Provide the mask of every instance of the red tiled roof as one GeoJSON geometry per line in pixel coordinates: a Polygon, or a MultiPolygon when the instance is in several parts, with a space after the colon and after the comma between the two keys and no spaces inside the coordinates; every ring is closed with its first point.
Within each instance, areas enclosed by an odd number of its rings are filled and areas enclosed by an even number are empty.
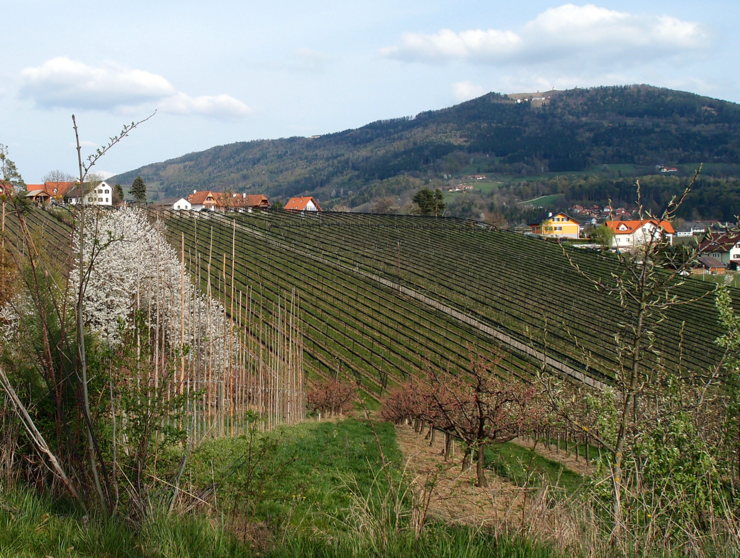
{"type": "Polygon", "coordinates": [[[214,197],[214,204],[215,202],[215,198],[218,194],[210,191],[197,191],[187,196],[187,201],[194,205],[202,205],[210,195],[214,197]]]}
{"type": "Polygon", "coordinates": [[[262,194],[251,194],[247,195],[243,194],[214,194],[218,202],[219,206],[235,208],[250,207],[269,207],[269,201],[266,195],[262,194]]]}
{"type": "Polygon", "coordinates": [[[729,252],[740,240],[740,233],[734,233],[734,234],[723,232],[725,233],[711,233],[699,246],[699,250],[702,252],[729,252]]]}
{"type": "Polygon", "coordinates": [[[249,194],[243,198],[245,202],[244,205],[248,207],[264,207],[269,206],[269,201],[266,195],[260,194],[249,194]]]}
{"type": "Polygon", "coordinates": [[[306,197],[294,197],[289,200],[284,207],[284,209],[289,210],[305,210],[309,202],[313,202],[319,212],[321,209],[318,203],[315,198],[308,196],[306,197]]]}
{"type": "Polygon", "coordinates": [[[662,228],[667,234],[675,234],[675,230],[669,221],[660,221],[656,219],[650,220],[635,220],[613,221],[606,221],[604,224],[616,234],[631,234],[646,224],[651,223],[662,228]]]}
{"type": "Polygon", "coordinates": [[[61,197],[67,195],[68,192],[77,185],[77,182],[71,181],[73,182],[46,182],[42,184],[27,184],[25,189],[29,192],[34,191],[42,191],[52,197],[61,197]]]}
{"type": "Polygon", "coordinates": [[[66,195],[68,191],[74,187],[78,183],[74,182],[45,182],[43,186],[44,191],[51,196],[58,197],[66,195]]]}

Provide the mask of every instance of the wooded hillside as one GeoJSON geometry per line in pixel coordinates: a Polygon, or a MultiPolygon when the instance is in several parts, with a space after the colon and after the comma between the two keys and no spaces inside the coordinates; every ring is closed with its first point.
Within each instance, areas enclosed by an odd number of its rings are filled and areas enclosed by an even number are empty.
{"type": "Polygon", "coordinates": [[[423,112],[415,116],[378,121],[356,129],[310,138],[299,137],[234,143],[150,165],[113,177],[113,181],[128,187],[137,175],[161,196],[181,196],[195,189],[208,189],[266,193],[271,197],[285,197],[303,193],[318,196],[328,207],[340,203],[356,206],[376,196],[414,191],[427,180],[469,173],[501,173],[523,177],[551,172],[562,173],[586,171],[598,173],[598,165],[626,165],[654,169],[656,165],[708,163],[721,175],[732,170],[740,159],[740,140],[737,132],[740,121],[740,107],[736,104],[688,93],[646,86],[623,86],[550,92],[544,105],[494,93],[445,109],[423,112]]]}

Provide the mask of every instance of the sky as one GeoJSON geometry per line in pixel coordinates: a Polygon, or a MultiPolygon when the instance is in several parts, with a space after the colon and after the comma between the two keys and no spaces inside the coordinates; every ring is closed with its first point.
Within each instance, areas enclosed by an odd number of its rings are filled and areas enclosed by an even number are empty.
{"type": "Polygon", "coordinates": [[[71,115],[75,115],[85,156],[120,132],[123,126],[157,113],[101,158],[93,170],[104,177],[214,146],[240,141],[316,135],[360,127],[366,123],[447,107],[489,92],[510,93],[641,83],[687,91],[734,102],[740,102],[740,2],[733,0],[563,2],[559,1],[325,0],[209,0],[130,0],[110,3],[81,0],[3,0],[0,10],[3,31],[0,35],[0,140],[27,183],[37,183],[54,170],[76,175],[76,156],[71,115]]]}

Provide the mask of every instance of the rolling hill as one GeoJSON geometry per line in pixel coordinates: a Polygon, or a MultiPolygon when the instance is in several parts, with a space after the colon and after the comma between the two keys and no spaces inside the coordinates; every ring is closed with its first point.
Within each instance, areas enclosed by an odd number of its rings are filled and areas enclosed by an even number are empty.
{"type": "Polygon", "coordinates": [[[111,178],[126,187],[139,175],[159,197],[182,196],[196,188],[264,193],[275,199],[303,193],[318,196],[327,208],[341,203],[354,207],[382,195],[406,193],[418,189],[430,180],[467,173],[500,173],[522,177],[551,173],[592,172],[606,165],[619,165],[644,171],[660,164],[673,165],[703,163],[734,172],[740,160],[740,108],[737,104],[688,93],[642,85],[547,92],[544,99],[492,93],[446,109],[424,112],[417,115],[374,122],[360,128],[309,138],[301,137],[233,143],[138,168],[111,178]]]}

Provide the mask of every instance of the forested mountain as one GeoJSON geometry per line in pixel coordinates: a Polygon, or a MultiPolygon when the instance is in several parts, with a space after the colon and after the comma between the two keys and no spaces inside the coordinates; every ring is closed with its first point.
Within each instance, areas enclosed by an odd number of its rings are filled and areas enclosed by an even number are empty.
{"type": "Polygon", "coordinates": [[[596,172],[606,165],[625,165],[653,170],[656,165],[706,164],[725,163],[733,173],[740,161],[740,105],[688,93],[642,85],[554,91],[537,95],[545,101],[527,96],[510,96],[491,93],[450,108],[420,113],[415,116],[375,122],[359,128],[311,138],[300,137],[234,143],[139,168],[112,178],[126,188],[139,175],[158,196],[181,196],[194,189],[228,190],[265,193],[274,199],[303,193],[317,196],[329,207],[339,203],[356,206],[383,195],[396,195],[411,191],[430,181],[468,173],[492,173],[529,177],[551,173],[596,172]]]}

